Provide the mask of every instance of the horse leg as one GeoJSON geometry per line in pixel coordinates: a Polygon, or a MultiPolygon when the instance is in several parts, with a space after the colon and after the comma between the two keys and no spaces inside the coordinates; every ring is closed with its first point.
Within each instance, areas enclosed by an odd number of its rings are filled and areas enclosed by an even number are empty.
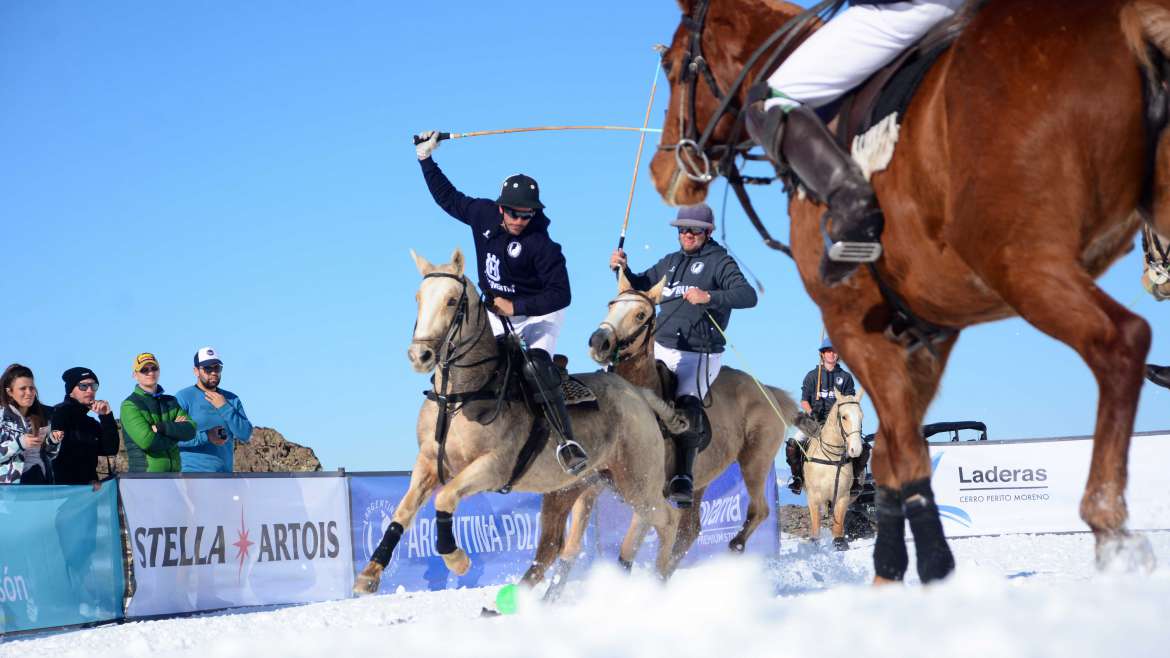
{"type": "Polygon", "coordinates": [[[926,409],[932,400],[948,358],[957,338],[957,333],[935,344],[936,357],[924,348],[908,354],[903,346],[887,339],[882,332],[886,323],[880,321],[867,325],[865,319],[852,311],[864,302],[853,295],[847,304],[836,303],[826,318],[834,343],[869,392],[880,421],[871,459],[877,488],[878,528],[874,548],[875,584],[901,581],[908,566],[905,527],[908,520],[914,536],[918,575],[924,584],[945,577],[954,569],[954,559],[945,538],[930,484],[931,468],[928,448],[920,432],[926,409]]]}
{"type": "Polygon", "coordinates": [[[821,513],[821,505],[817,496],[813,495],[812,491],[806,487],[805,491],[810,517],[809,535],[808,539],[814,543],[818,542],[820,533],[821,513]]]}
{"type": "Polygon", "coordinates": [[[747,445],[755,446],[755,450],[744,450],[738,458],[741,472],[749,498],[749,503],[746,518],[742,529],[729,543],[730,551],[743,552],[750,537],[758,527],[768,516],[770,509],[766,494],[766,486],[769,473],[783,439],[782,434],[769,437],[770,442],[757,440],[752,435],[747,438],[747,445]]]}
{"type": "Polygon", "coordinates": [[[585,490],[576,500],[572,506],[570,528],[567,541],[563,542],[559,558],[556,563],[549,587],[544,594],[543,600],[547,602],[557,601],[567,583],[568,576],[582,550],[584,536],[594,506],[601,491],[599,484],[585,490]]]}
{"type": "MultiPolygon", "coordinates": [[[[832,503],[832,511],[833,519],[832,524],[833,546],[838,550],[848,550],[848,543],[844,536],[844,525],[846,513],[849,505],[849,484],[851,476],[843,487],[839,485],[835,493],[836,495],[832,503]]],[[[840,476],[846,476],[846,469],[842,468],[840,476]]]]}
{"type": "Polygon", "coordinates": [[[668,572],[673,574],[701,532],[701,503],[707,487],[703,487],[693,492],[693,503],[691,507],[680,510],[679,526],[671,553],[672,559],[668,572]]]}
{"type": "Polygon", "coordinates": [[[639,549],[643,543],[650,528],[649,524],[635,511],[622,542],[619,554],[619,566],[628,571],[632,568],[634,560],[639,549]]]}
{"type": "Polygon", "coordinates": [[[376,593],[379,587],[382,573],[389,562],[396,546],[404,532],[404,528],[409,527],[418,511],[436,487],[438,478],[435,469],[435,462],[420,453],[415,464],[408,489],[396,508],[390,525],[385,532],[369,563],[364,567],[355,580],[353,591],[358,597],[376,593]]]}
{"type": "Polygon", "coordinates": [[[571,508],[581,493],[581,487],[574,487],[546,494],[542,497],[540,515],[540,533],[537,549],[533,561],[520,580],[520,584],[531,588],[542,582],[549,566],[551,566],[565,543],[565,524],[571,508]]]}
{"type": "Polygon", "coordinates": [[[436,529],[437,534],[435,547],[448,569],[457,575],[465,575],[470,568],[471,561],[466,552],[457,545],[453,530],[453,515],[460,500],[468,496],[491,489],[497,489],[505,484],[507,475],[499,460],[492,454],[485,454],[474,460],[441,489],[435,498],[436,529]]]}
{"type": "Polygon", "coordinates": [[[1074,349],[1093,372],[1099,386],[1099,398],[1089,477],[1080,507],[1080,516],[1095,534],[1097,566],[1103,568],[1123,559],[1132,559],[1132,566],[1153,568],[1153,557],[1146,542],[1133,539],[1125,529],[1127,510],[1124,495],[1127,479],[1127,458],[1151,334],[1148,324],[1104,293],[1075,261],[1056,260],[1043,254],[1030,254],[1011,264],[1001,263],[1002,272],[994,283],[996,291],[1033,326],[1074,349]],[[1132,554],[1122,550],[1128,547],[1136,549],[1132,554]]]}

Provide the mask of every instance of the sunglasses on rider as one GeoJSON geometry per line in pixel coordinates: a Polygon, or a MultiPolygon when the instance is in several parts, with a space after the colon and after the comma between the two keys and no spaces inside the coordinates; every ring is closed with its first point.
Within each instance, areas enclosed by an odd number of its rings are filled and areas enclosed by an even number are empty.
{"type": "Polygon", "coordinates": [[[706,229],[694,227],[678,227],[678,235],[688,234],[697,236],[702,235],[706,233],[706,229]]]}
{"type": "Polygon", "coordinates": [[[214,365],[202,366],[199,368],[205,372],[214,374],[222,372],[223,366],[220,364],[212,364],[214,365]]]}
{"type": "Polygon", "coordinates": [[[88,391],[92,389],[95,393],[98,390],[99,386],[97,383],[87,383],[80,383],[75,386],[81,391],[88,391]]]}
{"type": "Polygon", "coordinates": [[[504,212],[515,219],[522,220],[531,220],[538,213],[534,210],[521,210],[504,206],[504,212]]]}

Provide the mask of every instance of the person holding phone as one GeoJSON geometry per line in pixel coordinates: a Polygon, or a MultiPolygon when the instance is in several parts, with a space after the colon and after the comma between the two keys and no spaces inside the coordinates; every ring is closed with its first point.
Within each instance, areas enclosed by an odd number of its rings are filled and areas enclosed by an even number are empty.
{"type": "Polygon", "coordinates": [[[194,439],[178,443],[182,458],[182,472],[217,472],[232,473],[234,468],[234,446],[230,439],[249,442],[254,429],[246,415],[239,397],[230,391],[220,388],[223,368],[223,363],[217,350],[209,346],[199,349],[194,358],[194,372],[196,383],[178,392],[177,397],[179,404],[195,422],[198,430],[194,439]]]}
{"type": "Polygon", "coordinates": [[[49,422],[51,409],[40,402],[32,371],[22,364],[10,364],[0,376],[0,464],[0,483],[41,484],[54,484],[53,461],[60,450],[62,434],[61,430],[51,430],[49,422]]]}
{"type": "Polygon", "coordinates": [[[98,485],[97,464],[100,456],[112,457],[118,454],[120,440],[117,424],[108,401],[96,399],[99,386],[98,378],[89,368],[73,367],[61,374],[65,387],[65,400],[53,408],[51,422],[52,429],[63,431],[61,450],[54,462],[55,484],[98,485]]]}
{"type": "Polygon", "coordinates": [[[195,423],[191,421],[173,396],[167,395],[159,384],[160,368],[158,360],[152,353],[141,353],[134,358],[133,373],[137,383],[132,393],[121,404],[121,421],[128,440],[126,444],[130,472],[181,472],[181,456],[177,443],[195,438],[196,430],[195,423]]]}

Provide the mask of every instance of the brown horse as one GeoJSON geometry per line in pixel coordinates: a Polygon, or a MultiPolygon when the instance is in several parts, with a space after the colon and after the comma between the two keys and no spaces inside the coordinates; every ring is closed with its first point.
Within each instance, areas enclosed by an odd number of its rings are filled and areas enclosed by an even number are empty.
{"type": "MultiPolygon", "coordinates": [[[[929,71],[902,119],[900,139],[888,167],[871,178],[886,216],[883,254],[874,271],[919,319],[950,330],[930,349],[911,351],[884,335],[896,310],[865,268],[840,285],[828,288],[817,276],[823,245],[819,222],[825,207],[792,194],[790,200],[792,250],[805,288],[820,308],[831,340],[869,392],[881,420],[871,466],[878,484],[879,528],[874,555],[875,581],[901,580],[909,562],[903,537],[907,518],[915,538],[918,572],[923,582],[945,577],[954,567],[930,488],[930,460],[919,430],[961,328],[1016,315],[1075,350],[1092,370],[1100,389],[1091,468],[1079,513],[1095,535],[1098,566],[1132,559],[1131,565],[1152,566],[1148,544],[1125,531],[1127,455],[1150,337],[1149,325],[1096,287],[1093,280],[1129,249],[1144,218],[1162,235],[1170,235],[1170,152],[1165,131],[1150,135],[1146,97],[1166,106],[1162,77],[1170,47],[1170,0],[987,0],[967,8],[963,31],[929,71]],[[1143,211],[1143,180],[1153,192],[1150,212],[1143,211]]],[[[672,86],[662,140],[665,149],[680,142],[680,128],[705,127],[719,104],[700,71],[706,65],[719,88],[727,91],[754,49],[802,9],[789,3],[711,0],[703,22],[682,21],[664,58],[672,86]],[[706,63],[693,61],[697,43],[706,63]]],[[[708,183],[680,176],[674,154],[662,149],[650,164],[657,188],[669,204],[692,204],[705,198],[708,183]]],[[[718,122],[706,147],[733,140],[734,114],[718,122]]],[[[680,0],[684,16],[707,0],[680,0]]],[[[741,107],[748,102],[745,84],[734,92],[741,107]]]]}

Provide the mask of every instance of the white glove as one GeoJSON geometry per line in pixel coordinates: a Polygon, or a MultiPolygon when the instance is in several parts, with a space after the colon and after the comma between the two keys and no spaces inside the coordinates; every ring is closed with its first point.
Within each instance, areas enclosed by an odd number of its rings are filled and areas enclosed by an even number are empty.
{"type": "Polygon", "coordinates": [[[416,154],[420,161],[425,160],[430,157],[432,153],[439,146],[438,131],[430,130],[417,135],[416,154]]]}

